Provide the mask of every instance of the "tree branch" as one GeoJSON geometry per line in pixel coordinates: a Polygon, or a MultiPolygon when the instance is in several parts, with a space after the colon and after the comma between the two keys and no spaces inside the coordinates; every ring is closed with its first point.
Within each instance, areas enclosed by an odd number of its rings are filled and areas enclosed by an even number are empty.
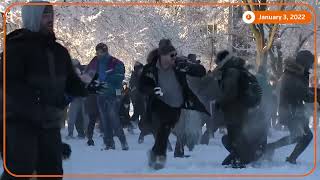
{"type": "Polygon", "coordinates": [[[64,40],[60,38],[58,38],[56,39],[62,42],[62,43],[75,50],[78,55],[82,58],[83,58],[83,57],[76,47],[74,47],[71,43],[67,42],[64,40]]]}
{"type": "MultiPolygon", "coordinates": [[[[277,32],[279,25],[280,24],[274,24],[272,28],[270,33],[269,34],[269,40],[268,38],[267,44],[263,49],[264,52],[267,52],[272,46],[276,32],[277,32]]],[[[284,5],[285,4],[281,5],[280,10],[283,11],[285,7],[284,5]]],[[[279,0],[279,3],[284,3],[284,0],[279,0]]]]}
{"type": "Polygon", "coordinates": [[[245,36],[250,38],[254,38],[256,37],[245,34],[233,33],[228,33],[225,35],[230,35],[234,36],[241,37],[245,36]]]}
{"type": "Polygon", "coordinates": [[[290,27],[286,27],[281,30],[279,37],[280,37],[284,34],[287,29],[301,28],[297,26],[288,26],[290,27]]]}
{"type": "Polygon", "coordinates": [[[265,53],[268,49],[270,49],[273,43],[275,35],[278,29],[278,26],[280,25],[276,24],[272,27],[271,33],[270,31],[269,36],[267,44],[264,48],[265,53]]]}

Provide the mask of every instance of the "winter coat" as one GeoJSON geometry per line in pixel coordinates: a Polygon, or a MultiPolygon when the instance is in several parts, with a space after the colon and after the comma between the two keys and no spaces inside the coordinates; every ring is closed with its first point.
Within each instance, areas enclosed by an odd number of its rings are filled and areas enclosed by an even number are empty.
{"type": "Polygon", "coordinates": [[[294,116],[301,115],[305,113],[305,109],[304,102],[308,103],[312,103],[314,100],[314,96],[313,92],[309,90],[309,72],[305,71],[304,67],[296,63],[294,59],[290,59],[285,62],[285,70],[283,74],[280,79],[280,94],[279,109],[280,123],[287,125],[294,116]]]}
{"type": "Polygon", "coordinates": [[[143,65],[141,66],[135,67],[135,70],[132,72],[129,83],[130,91],[130,97],[132,101],[132,103],[134,107],[134,113],[141,114],[145,111],[144,106],[145,102],[145,98],[143,94],[138,90],[140,82],[141,72],[142,74],[143,65]]]}
{"type": "MultiPolygon", "coordinates": [[[[107,96],[112,97],[121,96],[122,82],[124,80],[125,68],[123,62],[112,56],[111,55],[111,60],[107,62],[105,69],[106,73],[106,77],[103,81],[107,84],[108,88],[104,91],[104,95],[107,96]]],[[[86,71],[91,75],[99,72],[98,68],[99,64],[99,60],[96,56],[89,64],[86,71]]]]}
{"type": "MultiPolygon", "coordinates": [[[[156,66],[157,61],[159,58],[158,56],[154,56],[152,62],[144,66],[140,80],[140,84],[139,89],[143,94],[147,95],[147,118],[149,121],[151,120],[152,112],[156,112],[163,113],[165,109],[170,109],[170,107],[157,98],[154,94],[154,88],[158,86],[158,70],[156,66]]],[[[185,72],[181,72],[175,69],[174,71],[178,81],[182,88],[183,100],[184,102],[181,108],[197,110],[201,112],[205,112],[209,114],[206,110],[204,106],[190,89],[187,82],[186,75],[194,76],[199,77],[203,77],[206,73],[205,69],[202,65],[198,64],[191,64],[189,71],[185,72]]]]}
{"type": "MultiPolygon", "coordinates": [[[[7,123],[14,123],[10,121],[16,121],[16,123],[30,123],[37,127],[48,128],[59,128],[63,118],[63,114],[66,103],[65,95],[78,96],[87,96],[87,91],[85,85],[79,78],[74,71],[70,56],[66,48],[56,42],[54,35],[49,36],[45,36],[40,33],[34,32],[24,29],[20,29],[10,33],[7,37],[6,62],[6,88],[7,123]]],[[[1,81],[3,80],[1,71],[1,81]]]]}
{"type": "Polygon", "coordinates": [[[222,67],[217,67],[222,74],[220,76],[221,79],[218,82],[222,93],[216,100],[216,108],[219,108],[223,112],[225,123],[234,125],[239,124],[243,124],[247,118],[248,114],[248,109],[240,100],[239,93],[240,95],[240,70],[244,68],[245,62],[242,58],[233,57],[227,61],[222,67]]]}

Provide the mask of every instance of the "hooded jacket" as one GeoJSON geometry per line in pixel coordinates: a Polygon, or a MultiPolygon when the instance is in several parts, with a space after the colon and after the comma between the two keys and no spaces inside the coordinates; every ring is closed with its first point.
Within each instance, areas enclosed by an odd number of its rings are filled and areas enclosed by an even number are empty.
{"type": "Polygon", "coordinates": [[[314,102],[314,96],[313,92],[309,90],[309,72],[305,71],[305,68],[294,61],[296,59],[290,58],[285,61],[285,70],[283,74],[280,79],[280,95],[279,110],[280,122],[285,125],[296,115],[301,115],[304,111],[305,106],[303,102],[310,103],[314,102]]]}
{"type": "MultiPolygon", "coordinates": [[[[33,32],[39,32],[40,28],[40,24],[41,20],[45,7],[46,6],[23,6],[21,11],[23,26],[24,29],[27,29],[33,32]]],[[[34,2],[45,2],[43,1],[31,1],[34,2]]]]}
{"type": "MultiPolygon", "coordinates": [[[[84,96],[88,94],[84,84],[76,74],[73,68],[70,56],[66,48],[57,43],[54,35],[44,35],[37,31],[38,26],[37,21],[40,21],[39,16],[42,15],[44,7],[42,8],[31,6],[24,6],[22,11],[23,13],[23,19],[30,19],[24,22],[24,29],[18,29],[7,35],[6,54],[6,107],[7,123],[23,123],[32,124],[37,127],[44,128],[59,128],[63,117],[64,108],[66,107],[66,102],[65,95],[78,96],[84,96]]],[[[3,79],[1,72],[1,82],[3,79]]]]}
{"type": "Polygon", "coordinates": [[[220,88],[223,93],[216,99],[217,108],[221,108],[224,115],[224,119],[226,124],[243,124],[247,118],[248,114],[248,109],[240,100],[239,94],[240,90],[240,71],[245,68],[245,61],[240,58],[232,56],[228,56],[220,63],[219,63],[215,70],[221,72],[220,79],[218,81],[220,88]]]}

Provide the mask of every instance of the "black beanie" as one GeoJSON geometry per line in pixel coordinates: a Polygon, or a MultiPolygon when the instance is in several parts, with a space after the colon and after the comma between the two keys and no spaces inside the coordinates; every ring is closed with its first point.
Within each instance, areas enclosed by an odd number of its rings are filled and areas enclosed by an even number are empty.
{"type": "Polygon", "coordinates": [[[218,64],[221,62],[230,54],[228,50],[223,50],[219,52],[218,51],[216,58],[215,63],[218,64]]]}
{"type": "Polygon", "coordinates": [[[165,55],[173,51],[177,51],[176,50],[169,39],[161,39],[159,43],[159,46],[158,51],[159,55],[165,55]]]}

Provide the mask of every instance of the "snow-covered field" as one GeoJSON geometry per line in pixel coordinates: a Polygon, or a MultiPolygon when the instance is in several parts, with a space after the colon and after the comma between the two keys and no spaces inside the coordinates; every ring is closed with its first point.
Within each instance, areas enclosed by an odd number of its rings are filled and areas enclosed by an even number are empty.
{"type": "MultiPolygon", "coordinates": [[[[152,146],[154,141],[152,136],[146,136],[143,144],[137,143],[139,133],[137,129],[134,135],[126,133],[128,141],[130,147],[129,151],[122,151],[118,139],[115,137],[116,146],[116,150],[108,150],[110,151],[101,150],[103,147],[102,139],[96,131],[94,138],[96,145],[89,147],[86,144],[86,140],[76,139],[72,139],[66,140],[66,130],[62,130],[63,140],[72,145],[72,155],[70,159],[64,162],[64,170],[66,174],[105,174],[112,173],[117,174],[121,173],[134,174],[185,174],[226,174],[230,175],[245,174],[292,174],[306,174],[313,168],[314,148],[312,143],[298,160],[298,165],[292,165],[285,162],[285,158],[293,148],[293,146],[282,148],[276,151],[273,162],[260,162],[251,165],[245,169],[236,169],[226,168],[220,165],[221,162],[227,154],[220,141],[222,135],[217,132],[215,138],[210,140],[209,146],[203,145],[199,145],[195,147],[194,151],[190,152],[185,148],[187,154],[191,154],[190,158],[179,159],[173,157],[173,152],[168,152],[167,164],[164,169],[157,171],[152,170],[147,167],[147,158],[146,153],[152,146]]],[[[312,174],[301,179],[317,180],[320,175],[320,168],[312,174]]],[[[286,134],[287,132],[274,131],[270,139],[272,141],[286,134]]],[[[171,136],[170,138],[173,145],[175,144],[175,137],[171,136]]],[[[214,179],[230,179],[231,177],[221,178],[217,177],[214,179]]],[[[94,179],[86,177],[81,179],[94,179]]],[[[141,179],[139,176],[134,179],[141,179]]],[[[158,179],[168,179],[163,177],[158,179]]],[[[243,179],[249,179],[247,176],[243,179]]],[[[67,179],[73,179],[75,178],[64,178],[67,179]]],[[[268,179],[266,178],[258,178],[261,179],[268,179]]],[[[317,144],[319,145],[319,139],[317,144]]],[[[78,176],[76,179],[80,179],[78,176]]]]}

